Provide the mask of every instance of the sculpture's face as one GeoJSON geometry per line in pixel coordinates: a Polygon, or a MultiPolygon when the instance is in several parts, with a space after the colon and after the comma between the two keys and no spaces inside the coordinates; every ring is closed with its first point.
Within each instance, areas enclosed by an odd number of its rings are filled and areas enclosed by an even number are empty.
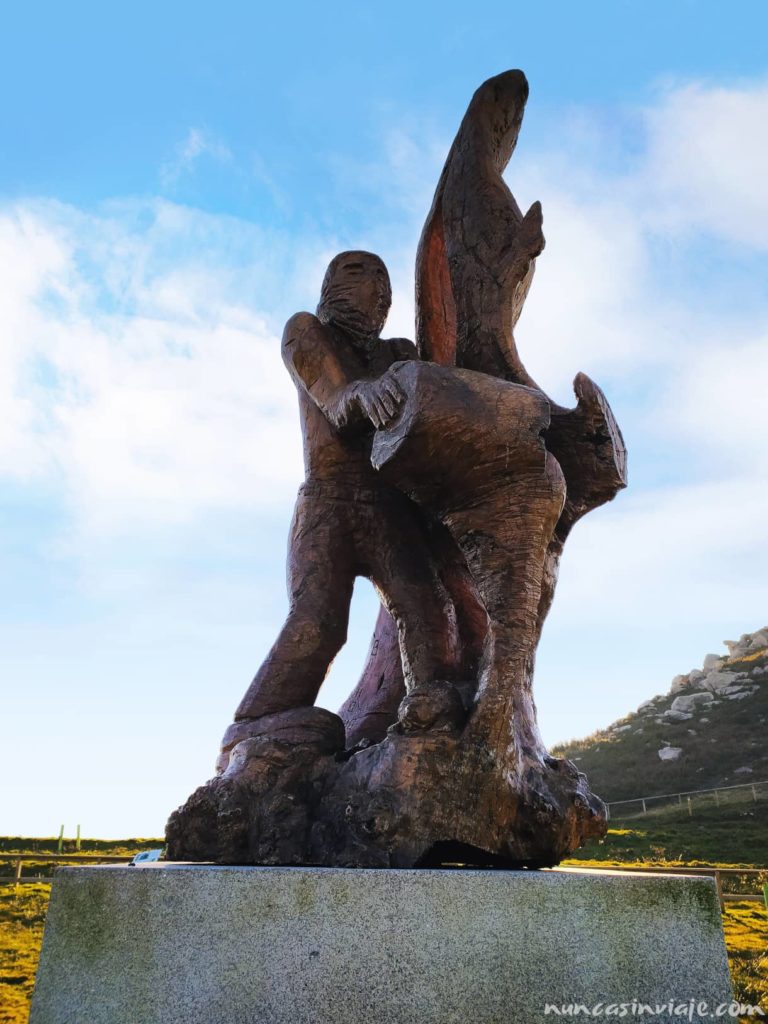
{"type": "Polygon", "coordinates": [[[356,338],[370,339],[378,336],[383,328],[391,305],[391,289],[389,276],[382,260],[376,255],[360,251],[340,253],[330,264],[324,279],[318,313],[320,320],[337,325],[356,338]]]}

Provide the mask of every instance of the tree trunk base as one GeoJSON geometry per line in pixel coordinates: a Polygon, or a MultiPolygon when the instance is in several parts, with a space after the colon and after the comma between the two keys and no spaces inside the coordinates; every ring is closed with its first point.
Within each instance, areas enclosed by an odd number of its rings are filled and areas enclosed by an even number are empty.
{"type": "MultiPolygon", "coordinates": [[[[588,788],[586,777],[570,762],[549,757],[545,751],[521,753],[513,770],[499,764],[491,752],[476,744],[457,724],[457,703],[445,697],[450,688],[443,686],[440,698],[420,701],[413,693],[401,704],[400,719],[382,742],[357,750],[328,752],[328,742],[319,739],[317,726],[303,738],[294,730],[288,739],[266,734],[241,740],[233,749],[227,770],[200,788],[171,817],[167,827],[168,859],[236,864],[340,866],[366,868],[465,865],[536,868],[554,866],[590,838],[603,835],[607,825],[604,805],[588,788]],[[457,793],[472,795],[457,801],[457,793]],[[425,707],[434,710],[431,722],[425,707]]],[[[314,708],[331,735],[338,732],[331,713],[314,708]]]]}

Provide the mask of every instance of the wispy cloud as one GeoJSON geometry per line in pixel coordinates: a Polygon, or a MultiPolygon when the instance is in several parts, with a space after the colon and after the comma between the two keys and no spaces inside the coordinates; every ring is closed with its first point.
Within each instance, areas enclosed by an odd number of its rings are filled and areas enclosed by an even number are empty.
{"type": "Polygon", "coordinates": [[[208,131],[197,127],[191,127],[182,141],[178,143],[169,159],[162,164],[160,171],[160,181],[164,188],[171,188],[185,175],[193,172],[201,158],[207,157],[218,163],[230,163],[233,158],[230,149],[220,140],[208,131]]]}
{"type": "Polygon", "coordinates": [[[233,266],[219,249],[215,231],[205,231],[205,216],[160,202],[138,210],[130,203],[109,214],[86,215],[54,204],[24,204],[0,217],[0,232],[8,269],[2,310],[4,418],[0,462],[5,473],[20,477],[55,475],[88,530],[167,520],[189,520],[211,509],[285,501],[301,472],[292,387],[280,359],[279,336],[268,312],[255,308],[246,288],[251,275],[259,276],[263,239],[253,232],[256,249],[250,267],[233,266]],[[208,246],[202,255],[184,252],[186,241],[203,231],[208,246]],[[137,233],[133,226],[138,219],[145,226],[137,233]]]}

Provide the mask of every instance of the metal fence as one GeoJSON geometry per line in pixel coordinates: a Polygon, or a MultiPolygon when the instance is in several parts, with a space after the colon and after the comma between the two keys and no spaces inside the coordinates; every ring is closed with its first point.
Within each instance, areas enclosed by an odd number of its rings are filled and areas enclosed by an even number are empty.
{"type": "Polygon", "coordinates": [[[630,818],[672,808],[677,806],[681,813],[693,816],[697,811],[716,807],[755,803],[768,799],[768,781],[757,781],[737,785],[640,797],[618,801],[611,801],[607,806],[610,818],[630,818]]]}
{"type": "Polygon", "coordinates": [[[12,869],[12,874],[0,873],[0,884],[12,884],[17,885],[52,881],[53,868],[58,864],[88,865],[110,863],[119,863],[128,864],[133,859],[129,856],[119,856],[94,854],[90,855],[81,853],[76,854],[40,853],[29,852],[24,854],[14,853],[0,853],[0,870],[7,865],[12,869]],[[36,874],[23,874],[24,867],[38,869],[36,874]]]}

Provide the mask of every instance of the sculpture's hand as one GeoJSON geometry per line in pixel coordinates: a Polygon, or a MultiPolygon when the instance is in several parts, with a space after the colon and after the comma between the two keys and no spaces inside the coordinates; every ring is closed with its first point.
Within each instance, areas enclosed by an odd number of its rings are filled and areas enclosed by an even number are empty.
{"type": "Polygon", "coordinates": [[[384,428],[396,417],[405,398],[405,393],[390,369],[380,378],[374,381],[359,382],[355,388],[355,396],[360,408],[376,429],[384,428]]]}

